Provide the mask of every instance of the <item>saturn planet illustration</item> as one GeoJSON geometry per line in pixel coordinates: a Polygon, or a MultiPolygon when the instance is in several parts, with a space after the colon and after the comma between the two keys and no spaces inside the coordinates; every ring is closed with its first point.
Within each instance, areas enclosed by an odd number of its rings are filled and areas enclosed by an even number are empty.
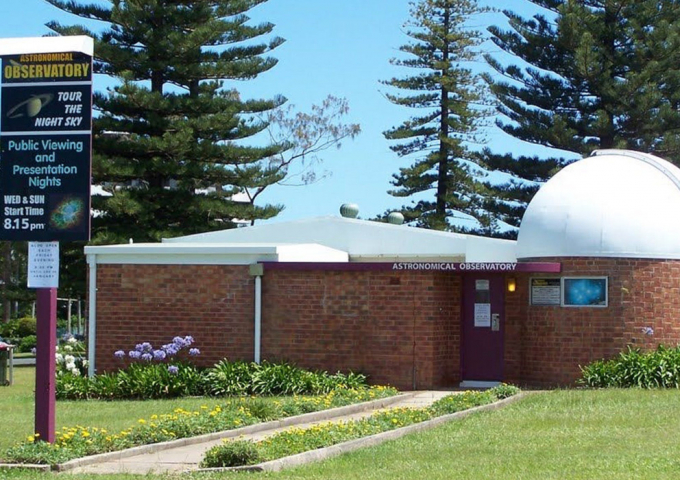
{"type": "Polygon", "coordinates": [[[53,100],[54,96],[53,94],[45,93],[47,94],[34,95],[30,98],[27,99],[11,108],[7,113],[7,117],[11,119],[18,118],[25,116],[30,117],[34,117],[39,114],[41,110],[53,100]]]}

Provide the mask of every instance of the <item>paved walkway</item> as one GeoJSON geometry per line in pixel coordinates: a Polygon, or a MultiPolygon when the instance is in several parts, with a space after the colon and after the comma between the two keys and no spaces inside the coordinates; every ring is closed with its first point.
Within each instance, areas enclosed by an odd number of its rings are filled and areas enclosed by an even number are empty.
{"type": "MultiPolygon", "coordinates": [[[[222,438],[191,445],[181,446],[160,451],[132,456],[79,467],[69,470],[64,473],[128,473],[139,474],[173,472],[179,472],[197,469],[206,451],[214,446],[222,443],[222,438]]],[[[428,406],[438,399],[453,393],[449,391],[420,391],[385,408],[408,407],[419,408],[428,406]]],[[[381,409],[372,409],[353,414],[337,416],[314,422],[295,424],[296,427],[304,428],[319,423],[346,421],[362,418],[371,415],[381,409]]],[[[257,441],[292,427],[290,426],[274,428],[242,436],[240,438],[257,441]]]]}

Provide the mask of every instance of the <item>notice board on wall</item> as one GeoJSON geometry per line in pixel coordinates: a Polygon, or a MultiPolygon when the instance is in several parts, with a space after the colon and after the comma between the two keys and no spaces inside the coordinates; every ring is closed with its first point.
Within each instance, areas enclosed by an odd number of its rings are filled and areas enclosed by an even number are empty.
{"type": "Polygon", "coordinates": [[[561,306],[561,278],[532,278],[530,281],[530,301],[531,305],[550,305],[561,306]]]}

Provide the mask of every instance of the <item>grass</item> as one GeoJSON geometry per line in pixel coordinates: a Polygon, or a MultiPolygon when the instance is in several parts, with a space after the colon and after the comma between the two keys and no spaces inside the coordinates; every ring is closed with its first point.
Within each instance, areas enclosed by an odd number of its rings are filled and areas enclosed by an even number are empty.
{"type": "MultiPolygon", "coordinates": [[[[574,390],[548,392],[532,396],[498,411],[477,414],[463,420],[376,447],[359,451],[321,463],[282,472],[252,475],[234,474],[194,474],[181,477],[199,480],[265,479],[297,480],[322,478],[369,480],[426,478],[430,480],[500,478],[510,480],[572,479],[576,480],[663,479],[680,477],[680,458],[676,453],[680,441],[680,390],[574,390]]],[[[89,424],[84,418],[121,422],[126,425],[143,415],[139,409],[149,404],[171,408],[182,402],[116,402],[109,404],[110,410],[97,410],[108,405],[103,402],[58,402],[58,425],[89,424]],[[121,403],[125,406],[125,415],[120,415],[121,403]],[[132,414],[127,406],[138,409],[132,414]]],[[[1,387],[0,392],[0,411],[5,421],[0,427],[0,442],[11,436],[9,443],[24,437],[5,424],[17,421],[15,417],[29,415],[22,423],[30,427],[32,420],[32,396],[29,389],[21,396],[18,389],[1,387]],[[18,414],[11,405],[22,408],[18,414]],[[28,408],[20,402],[31,402],[28,408]]],[[[79,474],[72,477],[77,480],[162,480],[176,478],[168,475],[91,475],[79,474]]],[[[0,478],[11,480],[35,480],[49,478],[46,474],[26,471],[2,471],[0,478]]],[[[20,369],[21,376],[31,369],[20,369]]]]}
{"type": "MultiPolygon", "coordinates": [[[[177,407],[193,411],[206,403],[211,404],[216,403],[217,399],[191,398],[180,399],[114,402],[98,401],[58,401],[56,411],[56,425],[57,431],[64,426],[95,426],[112,431],[119,431],[128,427],[140,418],[146,418],[153,414],[171,413],[177,407]]],[[[32,434],[34,427],[34,401],[35,369],[31,367],[19,367],[14,370],[14,386],[0,388],[0,448],[0,452],[32,434]]]]}
{"type": "Polygon", "coordinates": [[[680,459],[676,453],[680,439],[680,395],[679,391],[608,390],[604,391],[556,391],[534,396],[496,412],[481,413],[422,434],[418,434],[368,450],[364,450],[319,464],[270,476],[283,479],[410,479],[414,478],[441,479],[576,479],[667,479],[680,477],[680,459]]]}

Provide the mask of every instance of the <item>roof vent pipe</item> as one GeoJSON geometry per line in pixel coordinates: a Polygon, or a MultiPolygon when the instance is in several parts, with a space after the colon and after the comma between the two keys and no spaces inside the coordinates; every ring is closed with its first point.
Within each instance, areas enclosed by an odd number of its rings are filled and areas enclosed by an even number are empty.
{"type": "Polygon", "coordinates": [[[347,203],[340,206],[340,213],[342,217],[347,218],[357,218],[359,211],[359,205],[352,203],[347,203]]]}

